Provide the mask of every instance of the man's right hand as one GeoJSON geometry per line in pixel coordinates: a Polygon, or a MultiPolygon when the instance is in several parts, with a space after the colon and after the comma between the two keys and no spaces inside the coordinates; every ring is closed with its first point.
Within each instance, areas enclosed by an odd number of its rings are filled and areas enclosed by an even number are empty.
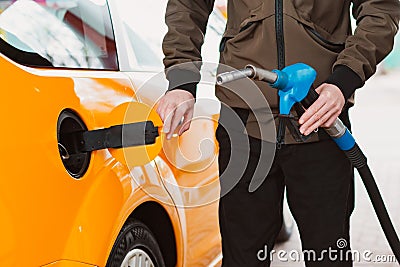
{"type": "Polygon", "coordinates": [[[163,131],[166,135],[167,139],[170,139],[176,130],[179,125],[181,124],[178,134],[180,135],[187,131],[190,127],[191,120],[193,116],[195,99],[191,93],[184,90],[179,89],[175,89],[166,93],[158,102],[157,112],[163,121],[164,122],[163,131]]]}

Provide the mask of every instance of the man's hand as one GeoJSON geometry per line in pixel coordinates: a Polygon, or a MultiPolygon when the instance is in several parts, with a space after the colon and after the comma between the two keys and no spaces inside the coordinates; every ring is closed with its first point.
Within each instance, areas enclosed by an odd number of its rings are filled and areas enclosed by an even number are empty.
{"type": "Polygon", "coordinates": [[[343,94],[339,88],[335,85],[329,84],[324,83],[315,90],[319,95],[319,97],[306,111],[299,120],[299,122],[302,126],[300,128],[300,132],[305,135],[309,135],[313,131],[319,127],[330,127],[334,122],[340,114],[343,108],[345,101],[343,94]]]}
{"type": "Polygon", "coordinates": [[[178,133],[180,135],[189,129],[191,120],[193,116],[194,108],[194,104],[195,100],[192,94],[184,90],[179,89],[175,89],[166,93],[159,101],[157,111],[164,123],[163,132],[167,134],[167,139],[170,139],[177,128],[181,123],[182,125],[178,133]]]}

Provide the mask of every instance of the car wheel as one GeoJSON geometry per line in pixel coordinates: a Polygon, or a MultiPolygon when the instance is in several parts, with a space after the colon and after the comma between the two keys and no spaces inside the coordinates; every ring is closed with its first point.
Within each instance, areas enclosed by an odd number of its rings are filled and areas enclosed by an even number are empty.
{"type": "Polygon", "coordinates": [[[165,267],[164,262],[160,248],[153,234],[147,226],[138,220],[128,220],[123,227],[119,234],[108,259],[106,267],[165,267]]]}

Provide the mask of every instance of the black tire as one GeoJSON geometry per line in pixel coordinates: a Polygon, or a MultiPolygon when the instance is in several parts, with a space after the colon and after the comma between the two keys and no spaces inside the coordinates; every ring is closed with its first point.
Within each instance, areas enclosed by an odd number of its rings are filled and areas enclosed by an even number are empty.
{"type": "Polygon", "coordinates": [[[165,267],[164,261],[162,255],[160,248],[153,234],[147,226],[141,222],[137,220],[129,219],[125,224],[121,230],[117,238],[109,257],[107,262],[106,267],[120,267],[123,262],[125,258],[129,253],[135,249],[143,250],[151,259],[153,263],[156,267],[165,267]]]}

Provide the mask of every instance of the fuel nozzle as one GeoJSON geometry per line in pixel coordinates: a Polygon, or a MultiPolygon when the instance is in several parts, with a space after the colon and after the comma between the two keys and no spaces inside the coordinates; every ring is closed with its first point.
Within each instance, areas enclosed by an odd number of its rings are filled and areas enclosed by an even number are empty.
{"type": "Polygon", "coordinates": [[[259,68],[252,65],[247,65],[244,69],[220,74],[217,77],[217,84],[220,85],[247,77],[257,80],[267,82],[270,86],[279,90],[280,102],[280,113],[284,115],[289,115],[291,109],[294,104],[303,100],[307,95],[316,77],[316,71],[311,67],[302,63],[298,63],[286,67],[281,70],[273,70],[271,71],[259,68]]]}

